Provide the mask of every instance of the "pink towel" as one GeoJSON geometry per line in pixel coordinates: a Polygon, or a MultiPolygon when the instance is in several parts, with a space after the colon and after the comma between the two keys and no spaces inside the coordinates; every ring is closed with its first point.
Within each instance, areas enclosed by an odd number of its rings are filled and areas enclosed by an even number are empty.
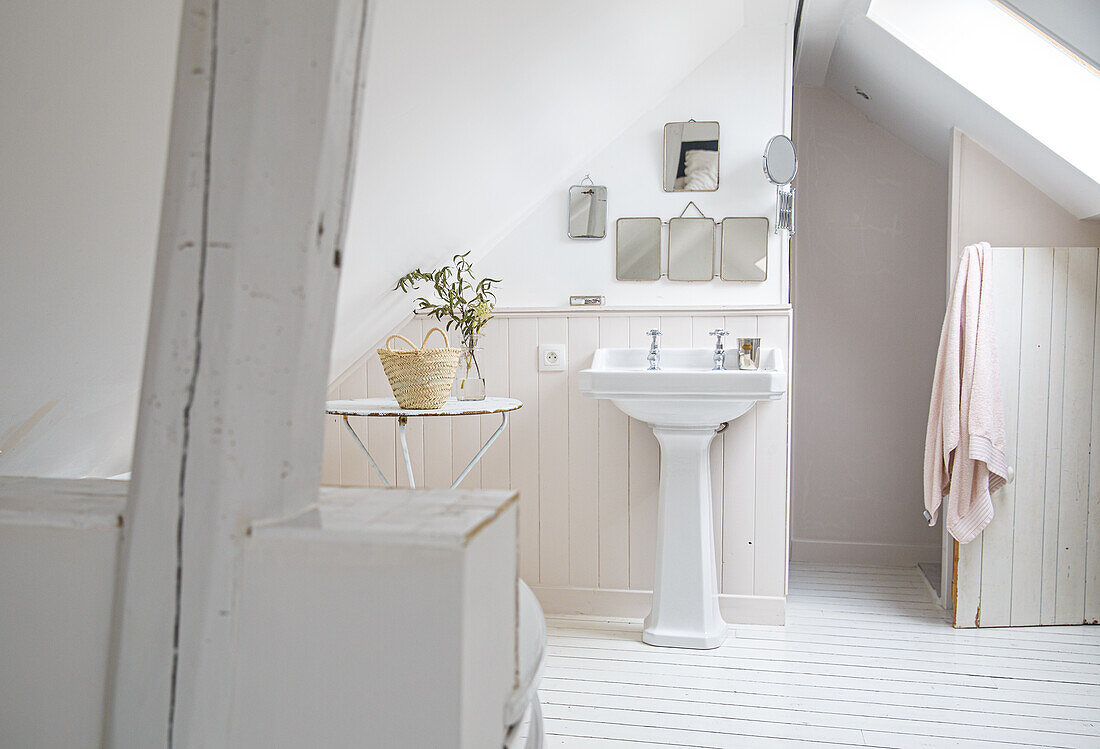
{"type": "Polygon", "coordinates": [[[991,494],[1005,483],[1007,474],[1003,412],[994,326],[988,242],[965,247],[955,279],[941,334],[931,400],[925,449],[924,480],[925,506],[933,526],[944,496],[949,498],[946,516],[947,531],[962,544],[973,540],[993,518],[994,511],[991,494]]]}

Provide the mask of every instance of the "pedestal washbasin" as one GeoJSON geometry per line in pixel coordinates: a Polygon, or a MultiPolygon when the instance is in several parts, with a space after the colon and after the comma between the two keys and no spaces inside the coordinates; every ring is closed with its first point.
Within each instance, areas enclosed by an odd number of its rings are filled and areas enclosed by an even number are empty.
{"type": "Polygon", "coordinates": [[[652,610],[644,622],[643,641],[652,645],[706,649],[720,646],[726,637],[727,627],[719,611],[710,486],[710,444],[721,425],[747,413],[757,401],[780,399],[786,390],[786,375],[778,349],[762,349],[759,370],[738,371],[733,354],[721,369],[714,369],[715,353],[709,349],[666,349],[660,352],[660,369],[650,370],[646,349],[604,349],[596,350],[591,367],[580,372],[577,385],[584,396],[609,400],[627,415],[651,425],[661,450],[657,539],[652,610]]]}

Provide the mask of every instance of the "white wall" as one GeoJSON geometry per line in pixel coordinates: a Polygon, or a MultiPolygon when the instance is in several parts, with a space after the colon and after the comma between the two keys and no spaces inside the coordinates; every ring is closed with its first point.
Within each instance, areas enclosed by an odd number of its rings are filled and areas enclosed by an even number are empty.
{"type": "Polygon", "coordinates": [[[340,292],[332,360],[332,375],[337,376],[412,312],[412,299],[390,291],[398,277],[416,266],[434,266],[458,251],[472,250],[479,258],[551,195],[557,197],[584,162],[646,112],[742,26],[742,3],[725,0],[580,2],[528,3],[492,0],[475,3],[441,3],[434,0],[380,0],[374,4],[360,149],[340,292]]]}
{"type": "Polygon", "coordinates": [[[147,323],[181,9],[180,0],[121,0],[109,3],[65,3],[54,0],[9,0],[0,7],[0,240],[0,475],[107,475],[128,470],[147,323]]]}
{"type": "Polygon", "coordinates": [[[673,306],[687,304],[786,304],[786,244],[769,232],[768,279],[762,283],[711,281],[697,284],[664,280],[654,283],[615,281],[615,222],[618,217],[657,216],[666,219],[680,215],[690,199],[718,222],[726,216],[759,216],[774,220],[775,189],[762,174],[761,156],[769,137],[788,131],[787,106],[786,29],[781,17],[747,25],[605,148],[560,177],[537,209],[491,250],[479,270],[502,279],[499,297],[503,307],[567,305],[569,294],[603,294],[608,305],[673,306]],[[716,192],[666,193],[662,188],[663,124],[692,118],[720,122],[720,186],[716,192]],[[603,240],[572,240],[566,234],[567,190],[587,173],[608,188],[608,234],[603,240]]]}
{"type": "MultiPolygon", "coordinates": [[[[792,31],[784,4],[761,0],[745,4],[745,26],[703,59],[666,90],[650,85],[651,100],[637,113],[619,105],[616,131],[595,136],[600,119],[613,105],[601,104],[581,113],[573,107],[559,127],[588,133],[589,152],[546,171],[534,204],[500,218],[486,246],[459,243],[457,228],[476,221],[478,227],[519,191],[529,179],[519,172],[492,184],[491,201],[470,186],[468,176],[450,184],[454,171],[442,171],[428,195],[453,225],[407,201],[406,195],[370,185],[365,173],[379,170],[371,153],[391,138],[364,136],[349,243],[349,263],[371,263],[370,268],[344,268],[332,365],[334,382],[373,355],[373,346],[412,314],[411,296],[384,293],[384,287],[418,262],[432,268],[456,249],[474,249],[477,273],[503,278],[498,290],[500,307],[566,306],[570,293],[603,294],[609,306],[675,306],[785,304],[788,299],[786,242],[769,233],[769,273],[767,282],[619,282],[615,280],[615,219],[624,216],[677,216],[691,199],[713,218],[775,215],[775,189],[762,175],[760,156],[769,137],[789,130],[792,31]],[[716,118],[721,126],[721,189],[710,193],[665,193],[661,188],[663,126],[667,121],[716,118]],[[602,240],[569,240],[566,235],[567,190],[588,172],[609,188],[607,237],[602,240]],[[355,230],[372,226],[386,239],[356,244],[355,230]],[[375,243],[398,248],[379,258],[375,243]]],[[[609,69],[612,78],[629,69],[622,60],[609,69]]],[[[469,143],[467,150],[492,145],[480,139],[469,143]]],[[[447,159],[468,159],[472,156],[447,152],[447,159]]]]}
{"type": "Polygon", "coordinates": [[[948,173],[872,122],[826,88],[796,87],[795,138],[799,151],[792,289],[795,310],[794,417],[792,437],[792,560],[906,563],[938,559],[939,530],[928,528],[922,517],[922,460],[929,395],[945,301],[948,173]]]}

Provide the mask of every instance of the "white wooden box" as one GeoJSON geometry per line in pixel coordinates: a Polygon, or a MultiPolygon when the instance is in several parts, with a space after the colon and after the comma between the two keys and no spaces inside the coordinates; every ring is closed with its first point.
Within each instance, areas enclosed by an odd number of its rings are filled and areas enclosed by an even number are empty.
{"type": "Polygon", "coordinates": [[[244,553],[232,745],[239,747],[500,747],[505,733],[504,708],[516,684],[517,494],[510,491],[480,492],[349,489],[324,489],[320,504],[290,520],[255,524],[244,553]]]}

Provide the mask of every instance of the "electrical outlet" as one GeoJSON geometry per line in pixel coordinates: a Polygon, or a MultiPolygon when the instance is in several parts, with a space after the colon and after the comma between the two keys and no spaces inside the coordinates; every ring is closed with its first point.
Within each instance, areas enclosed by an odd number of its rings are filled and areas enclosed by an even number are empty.
{"type": "Polygon", "coordinates": [[[539,371],[565,371],[567,367],[566,348],[565,344],[548,344],[539,346],[539,371]]]}

